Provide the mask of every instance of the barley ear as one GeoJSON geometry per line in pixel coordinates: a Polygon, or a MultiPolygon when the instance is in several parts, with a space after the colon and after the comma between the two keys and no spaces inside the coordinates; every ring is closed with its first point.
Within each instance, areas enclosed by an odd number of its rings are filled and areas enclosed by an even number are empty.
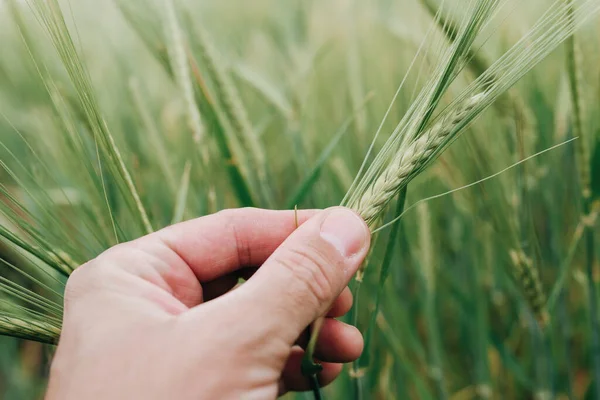
{"type": "Polygon", "coordinates": [[[29,320],[13,316],[0,315],[0,335],[10,336],[28,340],[33,340],[44,343],[51,344],[57,344],[60,333],[60,328],[52,324],[46,322],[29,320]]]}
{"type": "Polygon", "coordinates": [[[524,297],[541,327],[545,327],[549,321],[549,315],[546,308],[546,299],[537,268],[533,265],[533,261],[524,254],[523,250],[512,250],[509,252],[514,268],[514,277],[521,289],[524,297]]]}
{"type": "MultiPolygon", "coordinates": [[[[582,90],[583,86],[582,67],[582,57],[578,42],[574,33],[566,40],[567,56],[567,68],[570,90],[572,109],[572,130],[573,136],[579,138],[576,143],[578,171],[580,181],[582,198],[586,201],[590,199],[591,195],[591,171],[590,167],[591,161],[589,137],[583,125],[584,117],[584,106],[583,102],[584,96],[582,90]]],[[[566,0],[571,7],[569,9],[569,19],[570,23],[574,23],[574,10],[572,4],[572,0],[566,0]]]]}
{"type": "Polygon", "coordinates": [[[470,98],[457,109],[438,121],[415,140],[404,148],[399,150],[398,154],[381,174],[367,189],[355,205],[351,205],[366,221],[369,227],[373,228],[391,200],[395,197],[422,168],[426,166],[447,143],[455,129],[479,103],[484,95],[478,94],[470,98]]]}
{"type": "Polygon", "coordinates": [[[215,87],[218,94],[218,100],[222,103],[225,113],[237,135],[239,141],[247,153],[251,168],[256,174],[261,196],[267,205],[272,205],[266,166],[266,158],[262,144],[256,133],[240,95],[227,70],[223,65],[217,51],[213,46],[207,32],[201,27],[197,25],[196,29],[199,48],[215,87]]]}

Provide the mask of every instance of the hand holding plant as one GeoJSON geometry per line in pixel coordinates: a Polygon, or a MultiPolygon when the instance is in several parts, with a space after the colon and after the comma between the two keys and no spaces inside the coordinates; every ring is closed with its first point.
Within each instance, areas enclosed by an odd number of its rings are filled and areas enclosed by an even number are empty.
{"type": "Polygon", "coordinates": [[[301,374],[300,365],[307,339],[302,334],[307,326],[318,317],[326,315],[315,354],[323,363],[321,384],[331,383],[341,371],[343,363],[355,360],[363,349],[362,337],[357,329],[334,319],[346,313],[352,305],[352,296],[346,286],[368,251],[370,235],[366,225],[358,216],[342,207],[321,211],[300,211],[296,230],[294,212],[248,209],[227,211],[176,225],[134,241],[114,247],[77,270],[67,283],[63,330],[51,372],[47,399],[126,399],[271,398],[291,390],[308,390],[308,382],[301,374]],[[234,290],[240,278],[252,278],[234,290]]]}

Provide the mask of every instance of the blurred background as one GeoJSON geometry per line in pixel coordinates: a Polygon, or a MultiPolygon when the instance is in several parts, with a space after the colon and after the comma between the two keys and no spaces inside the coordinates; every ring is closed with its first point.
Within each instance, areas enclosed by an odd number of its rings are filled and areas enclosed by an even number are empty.
{"type": "MultiPolygon", "coordinates": [[[[110,169],[95,162],[96,152],[88,134],[104,124],[113,136],[154,229],[225,208],[251,205],[269,208],[323,208],[339,204],[350,187],[400,83],[406,80],[374,145],[377,150],[393,130],[436,65],[438,54],[451,39],[443,28],[465,16],[461,0],[446,1],[445,25],[434,17],[440,4],[432,0],[235,0],[169,1],[163,0],[61,1],[63,15],[85,69],[75,81],[65,55],[55,49],[40,15],[26,1],[0,0],[0,182],[1,224],[11,231],[29,238],[27,220],[66,264],[81,264],[117,242],[144,235],[144,223],[137,220],[110,169]],[[93,93],[95,104],[84,103],[81,93],[93,93]],[[91,124],[90,111],[101,117],[91,124]],[[408,71],[420,48],[415,68],[408,71]],[[80,83],[89,78],[89,89],[80,83]]],[[[599,21],[596,16],[577,33],[577,69],[580,79],[575,98],[569,78],[569,48],[559,47],[484,114],[427,170],[409,186],[406,211],[394,236],[392,227],[378,233],[360,286],[354,286],[356,307],[347,318],[369,337],[365,355],[323,393],[331,399],[599,399],[592,383],[600,374],[597,321],[598,265],[596,206],[582,194],[587,189],[598,195],[600,109],[599,21]],[[511,276],[524,264],[538,272],[545,295],[548,323],[540,326],[511,276]],[[575,116],[580,116],[581,137],[521,164],[515,163],[574,137],[575,116]],[[425,202],[418,202],[489,177],[511,166],[515,166],[484,182],[425,202]]],[[[474,47],[474,55],[450,89],[445,104],[520,40],[555,1],[504,1],[474,47]]],[[[53,346],[0,336],[0,399],[42,399],[53,346]]],[[[14,265],[30,265],[11,243],[0,240],[0,258],[14,265]]],[[[2,264],[0,274],[46,297],[51,295],[2,264]]],[[[58,277],[50,285],[60,292],[65,279],[58,277]]]]}

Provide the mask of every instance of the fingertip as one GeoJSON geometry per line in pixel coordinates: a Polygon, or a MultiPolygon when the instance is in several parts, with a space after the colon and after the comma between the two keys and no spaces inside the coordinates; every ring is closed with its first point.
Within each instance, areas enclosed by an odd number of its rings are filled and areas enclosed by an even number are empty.
{"type": "Polygon", "coordinates": [[[270,326],[268,330],[279,331],[284,339],[293,343],[303,330],[315,319],[326,314],[358,269],[367,253],[370,242],[370,234],[364,221],[355,213],[347,208],[336,207],[321,212],[294,231],[269,258],[242,289],[250,293],[257,310],[266,310],[279,316],[273,320],[276,327],[270,326]],[[272,299],[278,299],[275,304],[272,299]]]}
{"type": "Polygon", "coordinates": [[[351,290],[347,286],[335,301],[328,313],[327,316],[328,317],[336,318],[341,317],[348,313],[352,307],[353,303],[353,296],[351,290]]]}
{"type": "Polygon", "coordinates": [[[328,317],[323,323],[315,351],[316,356],[320,359],[325,361],[337,363],[346,363],[354,361],[360,357],[364,348],[364,340],[362,334],[356,327],[328,317]]]}
{"type": "Polygon", "coordinates": [[[321,223],[320,230],[320,234],[323,239],[337,249],[342,256],[346,258],[350,258],[365,252],[370,243],[370,232],[366,224],[362,218],[352,210],[344,207],[335,207],[325,210],[326,215],[321,223]]]}

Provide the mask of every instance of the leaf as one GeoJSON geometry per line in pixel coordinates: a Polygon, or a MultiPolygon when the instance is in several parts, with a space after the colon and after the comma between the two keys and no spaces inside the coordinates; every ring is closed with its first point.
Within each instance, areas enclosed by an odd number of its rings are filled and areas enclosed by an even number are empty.
{"type": "Polygon", "coordinates": [[[600,200],[600,139],[595,144],[592,155],[591,162],[591,182],[592,200],[600,200]]]}
{"type": "Polygon", "coordinates": [[[344,121],[327,146],[320,155],[314,166],[309,173],[299,185],[292,195],[288,199],[285,204],[287,209],[291,209],[301,203],[309,193],[312,188],[317,181],[324,166],[335,149],[337,145],[344,135],[347,133],[351,123],[356,117],[359,110],[365,107],[368,102],[372,97],[372,94],[368,94],[364,101],[354,113],[344,121]]]}

